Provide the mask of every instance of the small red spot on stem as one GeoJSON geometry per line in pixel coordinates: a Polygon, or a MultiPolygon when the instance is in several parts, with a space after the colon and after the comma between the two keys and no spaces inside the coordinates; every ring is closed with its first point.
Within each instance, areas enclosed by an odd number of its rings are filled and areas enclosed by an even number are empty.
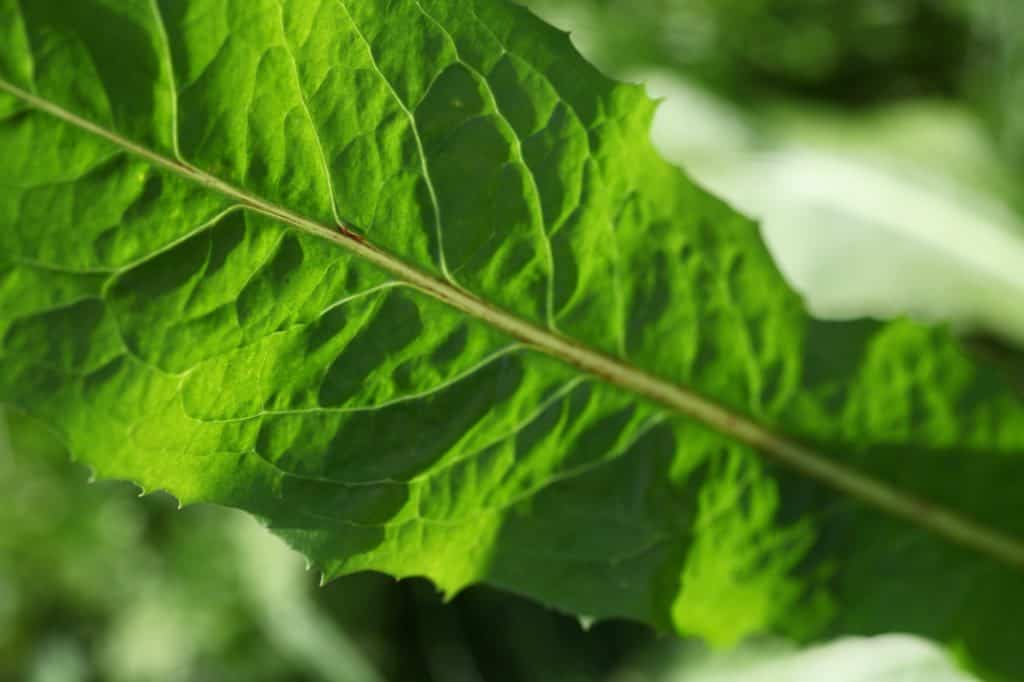
{"type": "Polygon", "coordinates": [[[361,244],[366,244],[366,240],[359,234],[345,225],[339,223],[338,228],[341,234],[361,244]]]}

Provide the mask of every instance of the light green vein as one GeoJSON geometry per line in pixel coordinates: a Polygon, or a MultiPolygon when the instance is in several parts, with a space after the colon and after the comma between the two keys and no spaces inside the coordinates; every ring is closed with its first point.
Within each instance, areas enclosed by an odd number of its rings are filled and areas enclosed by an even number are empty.
{"type": "Polygon", "coordinates": [[[323,172],[328,188],[331,204],[332,213],[337,224],[341,225],[345,224],[339,214],[338,204],[329,162],[319,129],[309,107],[305,91],[294,54],[290,45],[284,19],[284,4],[278,1],[280,26],[283,45],[291,65],[301,106],[312,130],[315,140],[323,172]]]}
{"type": "Polygon", "coordinates": [[[391,82],[385,75],[378,64],[371,45],[349,10],[344,0],[336,0],[340,6],[366,49],[372,68],[389,91],[395,101],[408,119],[410,127],[421,162],[421,170],[431,201],[433,209],[438,252],[439,267],[446,278],[451,282],[455,281],[447,266],[445,255],[440,203],[430,173],[427,157],[419,133],[415,117],[398,94],[391,82]]]}
{"type": "Polygon", "coordinates": [[[546,295],[546,320],[549,328],[557,330],[554,313],[554,295],[555,263],[549,235],[545,232],[545,221],[540,188],[534,171],[526,161],[522,149],[522,142],[511,123],[501,109],[486,76],[475,67],[462,58],[454,39],[451,35],[417,0],[415,4],[421,14],[440,30],[448,41],[456,55],[458,62],[482,81],[483,88],[495,113],[505,125],[508,133],[514,142],[513,147],[515,159],[526,171],[533,195],[532,207],[537,221],[537,230],[548,269],[546,295]]]}

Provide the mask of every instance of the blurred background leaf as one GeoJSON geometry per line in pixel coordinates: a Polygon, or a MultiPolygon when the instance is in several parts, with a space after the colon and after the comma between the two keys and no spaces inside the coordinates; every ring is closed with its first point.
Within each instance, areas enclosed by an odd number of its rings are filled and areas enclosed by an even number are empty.
{"type": "Polygon", "coordinates": [[[620,77],[647,83],[652,94],[664,99],[655,121],[654,138],[662,153],[731,204],[761,221],[765,236],[784,273],[821,318],[912,315],[927,320],[947,320],[965,330],[991,333],[1017,343],[1024,342],[1024,309],[1014,303],[1024,295],[1024,227],[1021,185],[1024,163],[1024,6],[1005,0],[888,0],[851,3],[823,0],[533,0],[532,7],[550,21],[573,32],[575,42],[589,58],[620,77]]]}
{"type": "MultiPolygon", "coordinates": [[[[664,98],[653,133],[662,152],[715,192],[763,222],[765,236],[787,276],[824,318],[909,315],[945,321],[994,338],[986,347],[1015,358],[1008,346],[1024,340],[1024,192],[1024,8],[1008,0],[535,0],[528,4],[555,24],[570,30],[583,53],[616,76],[648,82],[653,94],[664,98]]],[[[583,624],[510,595],[476,587],[444,605],[428,584],[362,574],[320,586],[299,557],[242,513],[211,507],[177,508],[160,492],[140,498],[131,485],[88,480],[38,425],[10,414],[0,442],[0,679],[34,682],[148,681],[511,682],[783,682],[962,682],[969,679],[934,645],[903,636],[845,640],[801,652],[780,641],[754,641],[731,653],[659,636],[630,623],[583,624]]]]}

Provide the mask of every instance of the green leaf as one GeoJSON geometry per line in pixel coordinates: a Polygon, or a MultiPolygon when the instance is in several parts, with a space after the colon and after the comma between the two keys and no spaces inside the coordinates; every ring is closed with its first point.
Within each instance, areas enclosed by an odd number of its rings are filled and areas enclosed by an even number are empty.
{"type": "Polygon", "coordinates": [[[647,139],[653,106],[639,87],[610,82],[578,57],[567,38],[513,5],[495,0],[247,0],[0,2],[0,399],[51,423],[74,456],[99,474],[168,490],[183,502],[214,501],[254,512],[331,576],[367,569],[429,577],[447,593],[482,580],[588,617],[625,616],[725,644],[758,632],[913,630],[956,645],[1000,674],[1024,671],[1024,657],[1007,623],[1024,600],[1024,529],[1013,484],[1023,474],[1024,401],[992,365],[974,359],[946,331],[909,324],[815,322],[777,272],[754,226],[659,159],[647,139]]]}

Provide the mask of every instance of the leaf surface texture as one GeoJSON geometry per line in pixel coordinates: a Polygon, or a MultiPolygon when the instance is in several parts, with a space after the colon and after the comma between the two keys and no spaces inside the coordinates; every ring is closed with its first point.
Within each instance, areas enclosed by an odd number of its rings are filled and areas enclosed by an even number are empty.
{"type": "Polygon", "coordinates": [[[332,576],[365,569],[430,577],[447,593],[483,580],[589,617],[627,616],[724,644],[767,629],[792,633],[916,631],[956,645],[997,674],[1024,671],[1008,615],[1024,603],[1020,570],[887,516],[808,477],[766,465],[728,417],[709,426],[660,400],[651,386],[741,419],[785,443],[802,443],[821,460],[974,520],[1013,545],[1024,529],[1013,482],[1023,480],[1024,409],[1019,390],[992,364],[972,356],[948,332],[903,321],[828,323],[813,320],[774,266],[754,226],[659,158],[647,139],[653,105],[639,87],[610,81],[580,59],[566,38],[519,8],[496,0],[0,1],[0,399],[52,423],[74,456],[101,474],[168,490],[184,502],[213,501],[253,511],[332,576]]]}

